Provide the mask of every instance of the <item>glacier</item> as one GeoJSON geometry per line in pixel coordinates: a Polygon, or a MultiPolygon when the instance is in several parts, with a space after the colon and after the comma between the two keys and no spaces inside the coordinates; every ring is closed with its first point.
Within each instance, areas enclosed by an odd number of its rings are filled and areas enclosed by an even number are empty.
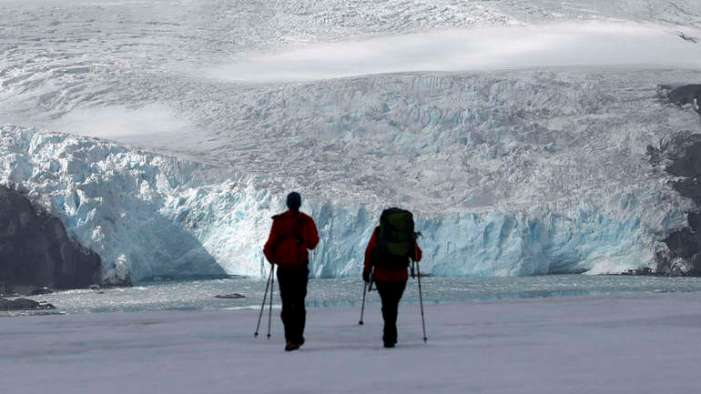
{"type": "Polygon", "coordinates": [[[502,0],[491,2],[396,0],[354,2],[290,0],[277,2],[179,1],[16,1],[0,1],[0,183],[17,185],[62,220],[74,237],[103,257],[106,283],[130,276],[135,282],[157,278],[232,275],[261,276],[265,268],[261,251],[273,214],[280,212],[284,193],[298,189],[306,199],[305,208],[316,220],[324,241],[312,257],[312,274],[317,277],[356,275],[360,270],[364,248],[381,209],[395,204],[415,211],[426,257],[424,272],[444,276],[499,276],[559,273],[614,273],[641,267],[654,267],[656,256],[668,254],[663,239],[684,227],[696,204],[670,186],[674,179],[648,152],[681,134],[698,132],[700,122],[695,111],[673,105],[658,92],[658,86],[701,81],[697,40],[701,35],[701,4],[695,1],[620,0],[572,2],[502,0]],[[524,41],[515,53],[505,46],[515,36],[524,41]]]}
{"type": "MultiPolygon", "coordinates": [[[[259,276],[265,271],[261,249],[271,222],[269,217],[283,208],[281,195],[275,195],[250,176],[219,180],[211,174],[221,171],[205,165],[132,149],[102,140],[5,126],[0,129],[0,181],[17,185],[59,217],[79,241],[100,254],[105,262],[105,281],[116,280],[128,273],[133,281],[139,281],[161,277],[186,277],[223,274],[259,276]]],[[[583,272],[597,273],[614,272],[653,264],[655,249],[663,246],[658,240],[666,231],[682,226],[685,219],[683,199],[675,202],[673,193],[664,194],[664,188],[650,194],[651,185],[642,185],[639,189],[608,196],[602,205],[583,200],[564,211],[540,206],[518,211],[492,210],[442,215],[419,213],[418,227],[425,235],[420,241],[426,255],[425,272],[437,275],[501,276],[583,272]],[[649,208],[668,199],[669,209],[649,208]]],[[[312,274],[318,277],[331,277],[355,274],[360,271],[364,247],[377,220],[382,204],[337,205],[332,202],[311,198],[304,205],[317,222],[323,242],[312,258],[312,274]]]]}

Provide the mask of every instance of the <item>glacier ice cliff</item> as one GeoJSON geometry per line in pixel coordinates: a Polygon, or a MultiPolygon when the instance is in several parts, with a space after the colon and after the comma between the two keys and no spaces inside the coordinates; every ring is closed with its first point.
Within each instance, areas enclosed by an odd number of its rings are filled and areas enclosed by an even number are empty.
{"type": "MultiPolygon", "coordinates": [[[[234,176],[211,166],[151,153],[96,139],[5,126],[0,129],[0,182],[21,185],[33,199],[58,216],[79,241],[99,254],[104,262],[103,278],[108,282],[130,275],[136,282],[156,277],[212,276],[225,274],[259,276],[264,270],[261,248],[270,226],[270,217],[283,207],[281,196],[265,187],[266,182],[252,175],[234,176]]],[[[662,240],[670,232],[685,225],[688,203],[662,182],[659,174],[642,184],[571,205],[544,204],[511,210],[502,208],[470,212],[428,213],[418,212],[418,227],[425,235],[420,241],[425,251],[425,272],[447,276],[462,275],[487,276],[526,275],[556,273],[605,273],[653,265],[657,251],[665,246],[662,240]]],[[[365,244],[384,205],[380,203],[341,204],[309,196],[304,207],[316,219],[323,241],[312,257],[312,274],[317,277],[332,277],[359,273],[365,244]]]]}

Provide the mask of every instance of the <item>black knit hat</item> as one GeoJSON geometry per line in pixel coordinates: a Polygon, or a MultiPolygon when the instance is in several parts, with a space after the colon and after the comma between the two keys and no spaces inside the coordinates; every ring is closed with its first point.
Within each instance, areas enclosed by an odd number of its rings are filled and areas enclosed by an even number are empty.
{"type": "Polygon", "coordinates": [[[287,207],[291,210],[296,211],[300,208],[302,203],[302,199],[300,194],[296,192],[292,192],[287,195],[286,203],[287,207]]]}

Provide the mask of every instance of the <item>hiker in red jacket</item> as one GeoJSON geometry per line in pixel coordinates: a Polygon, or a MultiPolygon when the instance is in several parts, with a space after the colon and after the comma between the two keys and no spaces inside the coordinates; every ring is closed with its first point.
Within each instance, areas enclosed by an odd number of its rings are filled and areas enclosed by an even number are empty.
{"type": "Polygon", "coordinates": [[[308,250],[313,250],[317,245],[319,241],[316,225],[311,217],[299,211],[302,203],[300,193],[292,192],[287,197],[287,202],[288,211],[273,217],[273,223],[269,237],[264,247],[264,253],[270,264],[278,264],[277,275],[282,303],[281,318],[284,326],[286,342],[285,351],[291,351],[299,349],[304,343],[304,331],[306,318],[305,301],[309,272],[308,267],[309,257],[308,250]]]}
{"type": "Polygon", "coordinates": [[[384,324],[383,337],[384,347],[393,348],[397,341],[397,326],[398,306],[406,286],[408,278],[408,268],[411,260],[418,262],[422,259],[422,252],[416,241],[416,235],[413,231],[413,218],[409,212],[393,208],[383,212],[380,226],[376,227],[366,249],[362,279],[368,284],[371,280],[375,283],[381,299],[384,324]],[[396,216],[399,224],[404,220],[411,223],[404,226],[406,236],[402,237],[400,228],[398,237],[393,240],[390,233],[398,228],[387,229],[387,235],[382,235],[385,224],[385,217],[396,216]],[[389,252],[392,247],[383,246],[382,243],[400,245],[408,242],[407,252],[403,256],[393,255],[389,252]]]}

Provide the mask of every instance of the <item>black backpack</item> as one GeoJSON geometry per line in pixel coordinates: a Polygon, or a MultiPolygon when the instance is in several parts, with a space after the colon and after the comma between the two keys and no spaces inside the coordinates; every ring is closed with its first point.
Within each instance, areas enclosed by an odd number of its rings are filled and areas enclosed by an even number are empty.
{"type": "Polygon", "coordinates": [[[381,264],[385,268],[404,269],[409,266],[409,261],[415,257],[415,251],[417,234],[415,231],[415,226],[412,212],[398,208],[390,208],[383,211],[380,218],[380,226],[376,227],[377,235],[377,243],[375,263],[381,264]]]}

